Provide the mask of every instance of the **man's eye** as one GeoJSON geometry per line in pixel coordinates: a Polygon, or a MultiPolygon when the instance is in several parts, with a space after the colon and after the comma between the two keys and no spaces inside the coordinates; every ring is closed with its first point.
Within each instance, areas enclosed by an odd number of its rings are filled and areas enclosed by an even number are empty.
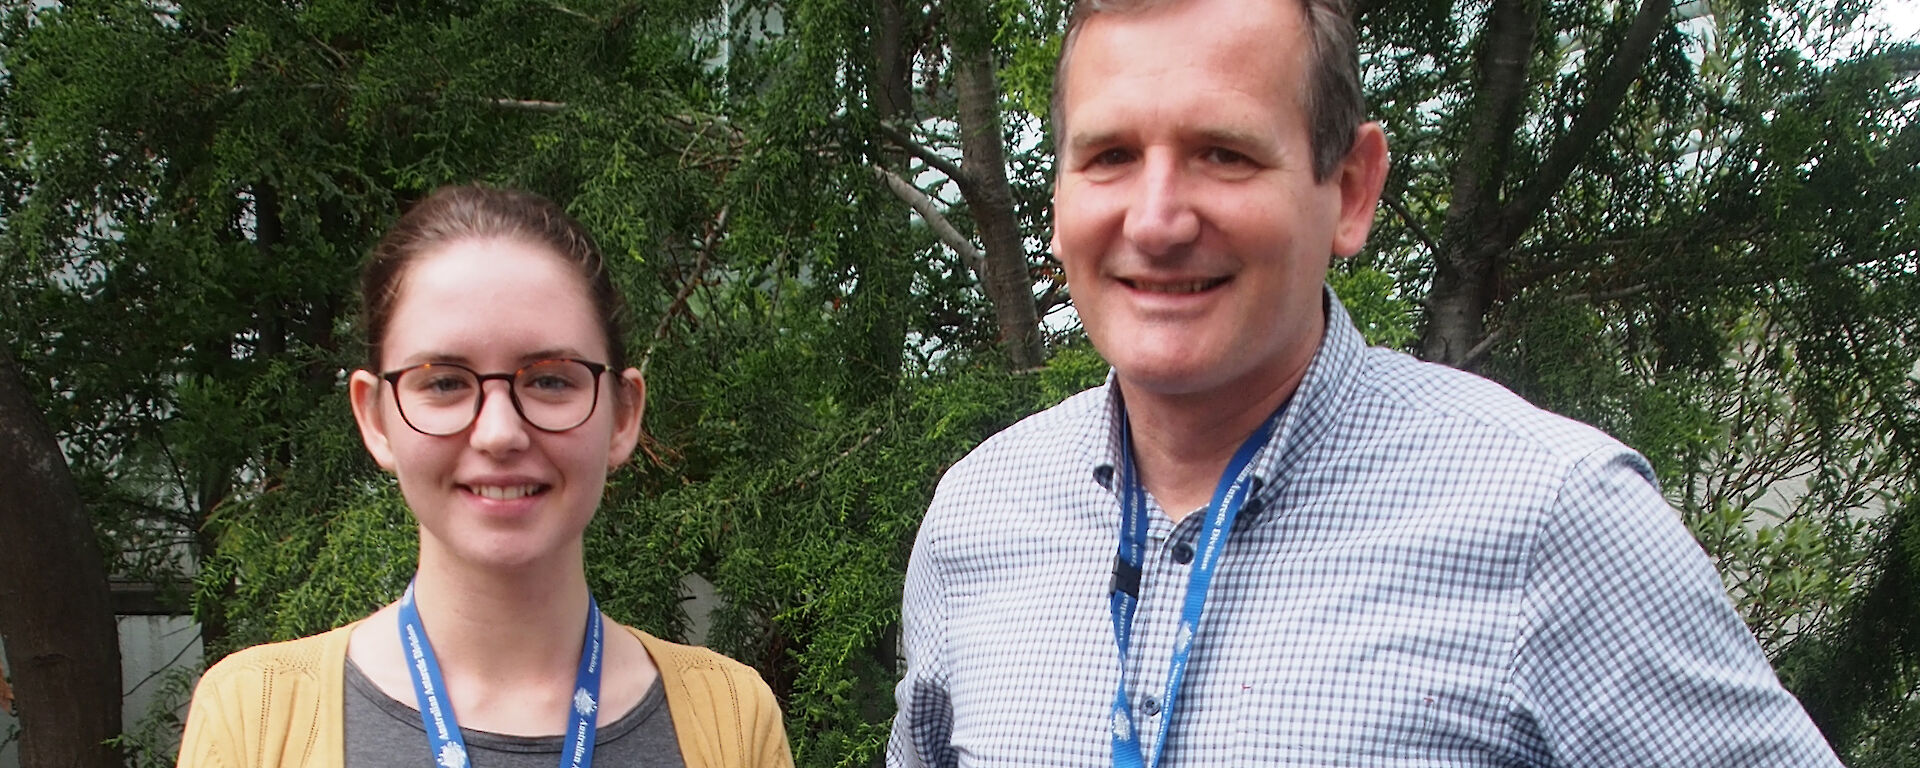
{"type": "Polygon", "coordinates": [[[1253,162],[1249,157],[1239,152],[1229,149],[1217,147],[1207,149],[1203,157],[1210,163],[1221,165],[1249,165],[1253,162]]]}
{"type": "Polygon", "coordinates": [[[1121,165],[1130,162],[1134,156],[1132,152],[1124,149],[1110,148],[1095,154],[1090,160],[1088,165],[1093,167],[1121,165]]]}

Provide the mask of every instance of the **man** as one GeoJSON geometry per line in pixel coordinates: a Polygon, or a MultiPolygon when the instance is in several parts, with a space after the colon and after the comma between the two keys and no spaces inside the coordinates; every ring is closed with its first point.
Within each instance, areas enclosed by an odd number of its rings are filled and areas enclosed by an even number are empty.
{"type": "Polygon", "coordinates": [[[1535,409],[1494,383],[1365,345],[1322,279],[1331,259],[1362,248],[1387,169],[1380,126],[1362,122],[1351,27],[1342,0],[1135,0],[1092,9],[1082,0],[1064,43],[1054,113],[1059,152],[1054,243],[1088,334],[1115,370],[1109,382],[994,436],[946,473],[919,535],[904,589],[906,659],[889,765],[1217,766],[1266,765],[1806,766],[1838,763],[1731,607],[1710,564],[1657,491],[1645,460],[1597,431],[1535,409]]]}

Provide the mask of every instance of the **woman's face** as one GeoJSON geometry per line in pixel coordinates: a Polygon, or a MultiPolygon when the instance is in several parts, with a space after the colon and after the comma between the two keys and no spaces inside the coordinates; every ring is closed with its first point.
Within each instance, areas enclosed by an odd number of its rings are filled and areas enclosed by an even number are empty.
{"type": "MultiPolygon", "coordinates": [[[[470,564],[513,569],[578,557],[582,534],[600,500],[608,469],[626,461],[636,444],[644,398],[643,383],[637,370],[602,374],[593,415],[578,427],[556,434],[532,427],[514,408],[507,381],[482,381],[483,405],[470,427],[446,436],[429,436],[410,427],[396,408],[394,387],[367,370],[354,372],[349,393],[363,440],[378,464],[396,475],[400,488],[422,528],[422,561],[445,557],[470,564]],[[621,386],[632,387],[625,398],[615,396],[621,386]]],[[[544,246],[517,239],[485,238],[454,241],[421,254],[405,269],[391,314],[379,364],[385,372],[425,363],[453,363],[483,374],[512,372],[537,361],[568,357],[605,364],[609,350],[586,286],[575,267],[544,246]]]]}

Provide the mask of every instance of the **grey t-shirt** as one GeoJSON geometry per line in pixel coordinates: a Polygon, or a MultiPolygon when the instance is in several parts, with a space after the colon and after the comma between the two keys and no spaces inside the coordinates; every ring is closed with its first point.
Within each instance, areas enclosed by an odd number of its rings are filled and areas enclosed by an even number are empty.
{"type": "MultiPolygon", "coordinates": [[[[419,711],[386,695],[349,659],[346,666],[345,724],[346,768],[431,768],[435,766],[419,711]]],[[[638,704],[619,719],[598,729],[592,763],[598,768],[640,767],[685,768],[661,683],[657,679],[638,704]]],[[[510,736],[462,728],[468,752],[468,765],[474,768],[557,768],[563,744],[563,736],[533,737],[510,736]]]]}

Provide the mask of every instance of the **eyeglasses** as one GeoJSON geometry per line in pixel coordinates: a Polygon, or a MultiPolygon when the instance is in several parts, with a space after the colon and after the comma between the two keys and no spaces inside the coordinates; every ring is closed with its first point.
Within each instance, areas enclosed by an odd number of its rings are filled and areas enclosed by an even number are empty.
{"type": "Polygon", "coordinates": [[[510,400],[520,417],[533,427],[546,432],[563,432],[584,424],[596,409],[601,374],[608,370],[604,364],[574,359],[552,359],[535,362],[510,373],[479,373],[462,365],[447,363],[426,363],[383,373],[379,376],[391,385],[399,412],[406,423],[416,431],[431,436],[448,436],[462,431],[472,425],[485,404],[484,383],[491,380],[507,381],[510,400]]]}

